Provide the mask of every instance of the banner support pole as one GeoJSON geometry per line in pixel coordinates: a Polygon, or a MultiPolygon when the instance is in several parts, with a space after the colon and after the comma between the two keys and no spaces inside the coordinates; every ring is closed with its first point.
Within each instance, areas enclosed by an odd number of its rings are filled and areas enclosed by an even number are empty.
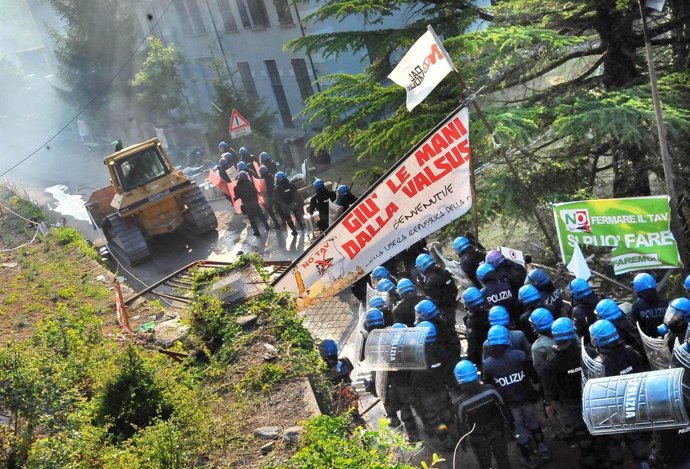
{"type": "MultiPolygon", "coordinates": [[[[497,142],[499,154],[508,166],[515,180],[528,200],[531,198],[531,193],[517,171],[517,169],[504,148],[501,144],[497,142]]],[[[528,206],[539,227],[542,232],[553,255],[557,257],[558,250],[546,226],[540,216],[534,203],[529,202],[528,206]]],[[[472,99],[470,104],[477,114],[482,122],[489,132],[494,140],[496,139],[494,127],[489,121],[475,99],[472,99]]],[[[466,85],[460,74],[456,69],[454,73],[460,85],[464,91],[468,90],[466,85]]],[[[474,171],[473,162],[473,158],[470,158],[471,162],[471,181],[473,181],[474,171]]],[[[473,198],[474,196],[474,183],[472,183],[473,198]]],[[[476,202],[473,207],[473,210],[476,208],[476,202]]],[[[473,211],[473,217],[476,215],[473,211]]]]}

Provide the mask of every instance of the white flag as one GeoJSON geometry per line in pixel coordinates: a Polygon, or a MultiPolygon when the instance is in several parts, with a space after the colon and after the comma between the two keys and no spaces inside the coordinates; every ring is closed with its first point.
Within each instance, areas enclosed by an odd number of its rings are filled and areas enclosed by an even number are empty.
{"type": "Polygon", "coordinates": [[[579,243],[576,243],[574,247],[574,251],[571,259],[567,266],[568,270],[575,275],[575,277],[580,279],[587,280],[591,277],[591,272],[588,266],[585,258],[579,246],[579,243]]]}
{"type": "Polygon", "coordinates": [[[662,11],[665,3],[665,0],[646,0],[645,5],[646,7],[657,10],[658,11],[662,11]]]}
{"type": "Polygon", "coordinates": [[[456,70],[447,52],[430,25],[427,32],[419,38],[395,68],[388,76],[391,80],[400,86],[404,87],[407,91],[406,108],[410,111],[424,100],[442,80],[448,73],[456,70]]]}

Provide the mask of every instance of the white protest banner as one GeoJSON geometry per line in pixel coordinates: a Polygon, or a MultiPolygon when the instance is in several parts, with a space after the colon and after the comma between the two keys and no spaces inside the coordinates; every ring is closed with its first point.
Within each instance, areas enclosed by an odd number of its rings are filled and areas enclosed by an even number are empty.
{"type": "Polygon", "coordinates": [[[292,292],[313,297],[335,294],[398,253],[464,214],[471,208],[470,171],[469,113],[466,107],[453,112],[393,167],[343,215],[274,282],[275,290],[292,292]]]}
{"type": "Polygon", "coordinates": [[[427,32],[418,39],[394,69],[388,76],[393,82],[407,90],[406,108],[410,111],[425,99],[443,79],[446,75],[455,69],[449,55],[430,25],[427,32]]]}
{"type": "Polygon", "coordinates": [[[524,266],[525,264],[524,255],[522,251],[514,249],[508,247],[504,247],[500,246],[499,250],[506,258],[512,261],[524,266]]]}

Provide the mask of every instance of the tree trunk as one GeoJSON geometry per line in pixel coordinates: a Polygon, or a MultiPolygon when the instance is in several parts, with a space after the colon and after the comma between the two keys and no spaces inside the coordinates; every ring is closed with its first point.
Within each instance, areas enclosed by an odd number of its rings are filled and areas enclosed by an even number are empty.
{"type": "Polygon", "coordinates": [[[670,0],[669,5],[672,15],[672,19],[685,18],[684,22],[676,29],[674,34],[675,40],[672,46],[673,65],[676,70],[683,71],[690,67],[690,2],[687,0],[670,0]]]}
{"type": "Polygon", "coordinates": [[[613,196],[617,198],[622,197],[645,196],[651,195],[651,190],[649,180],[649,173],[644,153],[639,147],[633,144],[615,144],[613,167],[614,174],[613,189],[613,196]]]}

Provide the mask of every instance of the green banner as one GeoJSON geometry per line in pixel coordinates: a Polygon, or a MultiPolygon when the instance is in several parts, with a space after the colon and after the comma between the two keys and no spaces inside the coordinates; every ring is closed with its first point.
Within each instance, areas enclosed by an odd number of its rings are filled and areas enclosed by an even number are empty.
{"type": "Polygon", "coordinates": [[[681,266],[676,242],[670,228],[671,215],[668,196],[652,196],[631,198],[591,200],[554,204],[554,214],[563,262],[567,265],[573,254],[576,243],[582,246],[610,247],[614,250],[612,260],[615,275],[637,270],[677,268],[681,266]]]}

